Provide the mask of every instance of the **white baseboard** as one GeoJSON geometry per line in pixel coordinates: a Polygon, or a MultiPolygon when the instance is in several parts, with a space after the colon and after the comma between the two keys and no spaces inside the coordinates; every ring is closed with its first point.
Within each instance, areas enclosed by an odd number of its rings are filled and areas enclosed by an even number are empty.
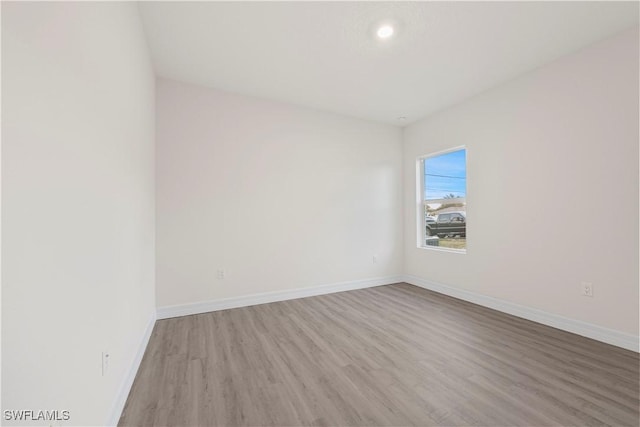
{"type": "Polygon", "coordinates": [[[140,342],[134,359],[128,371],[119,388],[107,421],[106,426],[117,426],[119,420],[140,365],[145,351],[147,347],[156,319],[155,313],[153,313],[149,320],[142,338],[140,342]]]}
{"type": "Polygon", "coordinates": [[[157,311],[157,319],[164,319],[241,307],[320,295],[385,285],[402,282],[403,276],[388,276],[384,277],[344,282],[305,288],[254,294],[245,296],[206,301],[180,305],[159,307],[157,311]]]}
{"type": "Polygon", "coordinates": [[[633,351],[639,352],[640,346],[640,338],[636,336],[596,325],[568,318],[536,309],[520,305],[466,290],[429,281],[416,276],[405,275],[403,280],[407,283],[443,294],[490,308],[522,318],[593,339],[633,351]]]}

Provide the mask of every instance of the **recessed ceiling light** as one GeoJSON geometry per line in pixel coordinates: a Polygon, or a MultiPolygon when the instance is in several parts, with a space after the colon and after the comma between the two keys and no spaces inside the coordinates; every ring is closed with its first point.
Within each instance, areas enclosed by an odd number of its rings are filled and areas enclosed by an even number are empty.
{"type": "Polygon", "coordinates": [[[383,25],[378,28],[378,29],[376,33],[378,37],[382,39],[386,39],[392,36],[394,32],[394,30],[392,26],[388,25],[383,25]]]}
{"type": "Polygon", "coordinates": [[[403,122],[407,120],[408,119],[404,116],[399,116],[401,117],[397,117],[397,120],[401,122],[403,122]]]}

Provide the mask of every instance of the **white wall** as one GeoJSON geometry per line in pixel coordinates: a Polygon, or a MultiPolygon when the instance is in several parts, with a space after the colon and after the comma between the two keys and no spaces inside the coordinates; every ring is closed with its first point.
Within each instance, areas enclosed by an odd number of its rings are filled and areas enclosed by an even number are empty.
{"type": "Polygon", "coordinates": [[[638,336],[638,28],[559,60],[406,128],[404,134],[405,240],[405,273],[436,282],[638,336]],[[416,225],[415,161],[418,156],[465,144],[468,148],[468,253],[463,255],[416,248],[416,225]],[[594,282],[594,298],[581,296],[580,281],[594,282]]]}
{"type": "Polygon", "coordinates": [[[399,128],[185,84],[159,78],[157,88],[157,299],[159,307],[300,288],[401,274],[402,245],[401,132],[399,128]],[[217,269],[225,269],[226,278],[217,278],[217,269]],[[371,261],[374,254],[379,258],[376,264],[371,261]]]}
{"type": "MultiPolygon", "coordinates": [[[[135,3],[14,3],[2,2],[2,87],[3,91],[2,154],[2,286],[2,409],[70,410],[71,421],[59,424],[102,425],[107,421],[118,390],[126,376],[154,310],[154,78],[135,3]],[[101,377],[101,351],[111,351],[111,365],[107,376],[101,377]]],[[[50,422],[28,423],[49,426],[50,422]]]]}

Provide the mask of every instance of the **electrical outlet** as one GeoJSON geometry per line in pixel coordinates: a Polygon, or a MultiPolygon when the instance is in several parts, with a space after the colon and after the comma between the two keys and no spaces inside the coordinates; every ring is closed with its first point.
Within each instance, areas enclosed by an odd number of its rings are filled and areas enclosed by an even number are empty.
{"type": "Polygon", "coordinates": [[[582,282],[581,285],[582,294],[583,296],[592,297],[594,296],[593,284],[589,282],[582,282]]]}
{"type": "Polygon", "coordinates": [[[376,264],[377,262],[377,255],[373,255],[372,260],[373,264],[376,264]]]}
{"type": "Polygon", "coordinates": [[[218,271],[217,269],[217,278],[220,279],[224,279],[225,277],[225,271],[223,269],[219,269],[218,271]]]}
{"type": "Polygon", "coordinates": [[[110,354],[108,351],[103,351],[102,354],[102,376],[105,376],[107,373],[109,368],[109,364],[110,354]]]}

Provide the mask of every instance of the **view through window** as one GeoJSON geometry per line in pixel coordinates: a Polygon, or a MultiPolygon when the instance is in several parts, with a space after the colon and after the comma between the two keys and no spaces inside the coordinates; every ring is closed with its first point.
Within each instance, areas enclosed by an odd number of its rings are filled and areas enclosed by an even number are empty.
{"type": "Polygon", "coordinates": [[[436,247],[466,251],[466,149],[462,148],[422,158],[420,170],[422,185],[421,194],[423,217],[423,224],[419,233],[423,247],[436,247]]]}

